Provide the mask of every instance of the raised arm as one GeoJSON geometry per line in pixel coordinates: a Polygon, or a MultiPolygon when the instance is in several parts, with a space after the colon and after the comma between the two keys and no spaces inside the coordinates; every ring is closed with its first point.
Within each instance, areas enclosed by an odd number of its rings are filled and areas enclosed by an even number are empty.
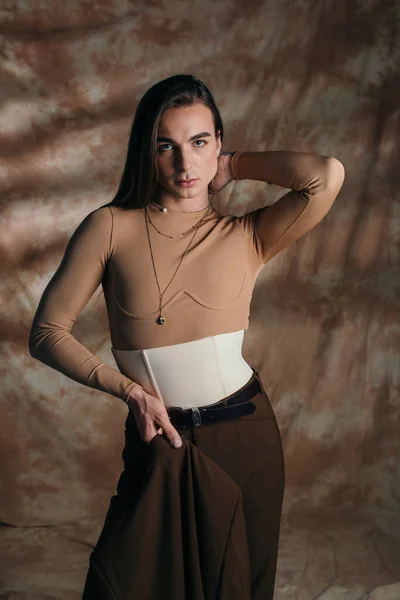
{"type": "Polygon", "coordinates": [[[29,341],[29,351],[33,357],[76,381],[85,385],[108,393],[126,401],[129,393],[138,384],[103,362],[100,358],[92,353],[71,334],[71,330],[78,316],[101,282],[108,260],[112,253],[112,231],[113,215],[110,207],[101,207],[88,215],[77,228],[70,239],[60,265],[44,291],[32,323],[29,341]]]}
{"type": "Polygon", "coordinates": [[[238,150],[233,156],[230,165],[234,179],[252,179],[282,186],[291,190],[271,205],[257,209],[237,218],[252,240],[253,246],[261,262],[265,263],[278,253],[318,224],[328,212],[340,190],[344,180],[344,168],[341,162],[335,158],[316,154],[291,151],[267,151],[255,152],[238,150]]]}

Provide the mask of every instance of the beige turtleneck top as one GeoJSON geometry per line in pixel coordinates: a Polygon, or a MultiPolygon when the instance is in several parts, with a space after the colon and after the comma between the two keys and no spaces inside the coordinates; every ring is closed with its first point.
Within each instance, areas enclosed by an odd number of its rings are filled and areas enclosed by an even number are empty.
{"type": "MultiPolygon", "coordinates": [[[[163,299],[162,312],[166,319],[164,326],[156,323],[159,312],[159,296],[147,236],[144,208],[130,209],[106,205],[91,212],[79,225],[71,237],[60,265],[44,291],[32,323],[29,347],[32,356],[78,382],[127,400],[130,391],[139,384],[105,363],[75,338],[71,332],[76,319],[100,284],[103,288],[108,314],[112,346],[121,350],[145,349],[181,343],[248,328],[249,310],[253,288],[259,271],[275,255],[314,227],[327,213],[341,188],[344,178],[344,166],[336,159],[315,154],[286,151],[237,151],[232,158],[231,169],[235,179],[253,179],[292,189],[273,204],[249,212],[242,216],[222,215],[214,209],[199,228],[189,250],[163,299]]],[[[173,240],[159,234],[149,224],[149,232],[156,270],[161,290],[167,286],[192,234],[173,240]]],[[[174,210],[163,213],[150,203],[148,208],[153,222],[163,233],[175,236],[187,231],[206,211],[187,212],[174,210]]]]}

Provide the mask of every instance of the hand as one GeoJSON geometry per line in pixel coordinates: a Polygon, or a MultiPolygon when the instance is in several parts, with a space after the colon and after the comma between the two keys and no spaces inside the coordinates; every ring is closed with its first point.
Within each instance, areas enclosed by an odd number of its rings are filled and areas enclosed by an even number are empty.
{"type": "Polygon", "coordinates": [[[177,448],[182,445],[182,440],[179,434],[171,423],[164,403],[159,399],[149,394],[142,388],[133,388],[128,397],[127,402],[129,408],[133,413],[142,439],[146,444],[150,444],[151,440],[161,431],[169,441],[173,447],[177,448]]]}
{"type": "Polygon", "coordinates": [[[217,172],[213,179],[210,183],[208,187],[208,192],[213,195],[214,195],[224,188],[230,181],[235,180],[231,171],[230,164],[233,153],[229,152],[220,152],[220,154],[218,157],[218,163],[217,172]]]}

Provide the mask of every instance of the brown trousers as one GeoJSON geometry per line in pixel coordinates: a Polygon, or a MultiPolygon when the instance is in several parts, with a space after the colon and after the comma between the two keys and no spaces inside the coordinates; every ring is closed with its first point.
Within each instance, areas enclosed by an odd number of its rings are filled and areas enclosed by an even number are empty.
{"type": "Polygon", "coordinates": [[[274,587],[285,476],[283,455],[279,429],[268,397],[261,383],[262,391],[251,399],[257,407],[253,414],[234,419],[186,429],[177,428],[183,440],[182,446],[175,450],[163,436],[157,434],[148,445],[142,441],[133,415],[129,412],[126,422],[125,445],[123,452],[124,468],[119,480],[116,495],[112,497],[100,537],[91,555],[82,600],[272,600],[274,587]],[[164,465],[164,472],[153,467],[161,461],[164,465]],[[190,458],[182,465],[183,451],[190,458]],[[248,576],[238,575],[247,569],[248,576]],[[229,531],[231,546],[227,544],[229,531]]]}

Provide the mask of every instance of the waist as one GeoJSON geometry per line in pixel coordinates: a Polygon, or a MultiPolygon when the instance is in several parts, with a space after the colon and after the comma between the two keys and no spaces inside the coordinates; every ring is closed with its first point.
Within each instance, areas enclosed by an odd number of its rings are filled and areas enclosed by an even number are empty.
{"type": "Polygon", "coordinates": [[[112,348],[113,355],[120,371],[126,376],[140,384],[146,392],[155,396],[162,400],[166,407],[177,406],[188,408],[203,406],[217,402],[232,394],[245,385],[253,375],[253,370],[242,356],[242,349],[244,330],[216,335],[189,342],[162,347],[138,350],[120,350],[112,348]]]}

